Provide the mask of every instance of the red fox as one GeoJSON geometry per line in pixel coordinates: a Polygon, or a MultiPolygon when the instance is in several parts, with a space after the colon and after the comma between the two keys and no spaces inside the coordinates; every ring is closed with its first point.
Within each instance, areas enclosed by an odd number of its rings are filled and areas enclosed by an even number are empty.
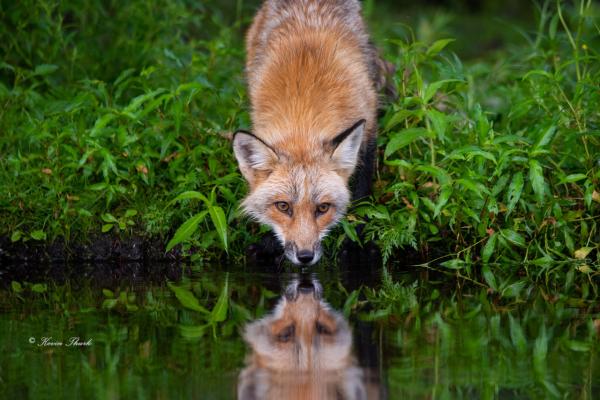
{"type": "Polygon", "coordinates": [[[273,313],[246,326],[244,333],[244,338],[251,348],[246,367],[240,374],[238,381],[238,399],[291,400],[357,399],[378,398],[378,386],[370,383],[364,370],[356,365],[356,361],[352,354],[352,334],[348,324],[341,314],[330,308],[321,298],[322,288],[317,281],[294,282],[289,285],[273,313]]]}
{"type": "Polygon", "coordinates": [[[247,54],[246,71],[250,102],[253,132],[239,131],[234,135],[233,147],[241,172],[249,184],[250,192],[242,203],[242,209],[253,218],[271,227],[287,258],[295,264],[313,265],[322,256],[321,241],[328,232],[344,215],[351,199],[349,180],[354,175],[353,199],[365,197],[370,194],[374,162],[379,87],[386,67],[369,41],[358,0],[265,0],[248,32],[246,40],[247,54]]]}

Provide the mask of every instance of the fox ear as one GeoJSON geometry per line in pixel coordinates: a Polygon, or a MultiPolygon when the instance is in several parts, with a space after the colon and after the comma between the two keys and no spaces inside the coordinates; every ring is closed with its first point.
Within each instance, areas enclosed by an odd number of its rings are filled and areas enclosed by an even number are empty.
{"type": "Polygon", "coordinates": [[[249,132],[240,130],[234,134],[233,143],[234,153],[238,162],[241,173],[252,187],[261,176],[268,176],[272,169],[274,163],[278,161],[278,156],[272,148],[260,139],[249,132]]]}
{"type": "Polygon", "coordinates": [[[333,147],[331,158],[336,164],[336,169],[347,177],[348,177],[353,173],[358,161],[358,157],[361,145],[363,141],[365,121],[366,120],[362,119],[352,126],[336,136],[331,142],[331,146],[333,147]]]}

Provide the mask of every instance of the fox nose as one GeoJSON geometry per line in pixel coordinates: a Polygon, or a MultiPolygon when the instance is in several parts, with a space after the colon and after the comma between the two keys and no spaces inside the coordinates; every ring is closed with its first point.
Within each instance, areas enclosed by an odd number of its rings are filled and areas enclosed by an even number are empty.
{"type": "Polygon", "coordinates": [[[297,257],[300,262],[304,264],[308,264],[309,263],[313,260],[314,256],[314,252],[310,250],[301,250],[297,252],[297,257]]]}

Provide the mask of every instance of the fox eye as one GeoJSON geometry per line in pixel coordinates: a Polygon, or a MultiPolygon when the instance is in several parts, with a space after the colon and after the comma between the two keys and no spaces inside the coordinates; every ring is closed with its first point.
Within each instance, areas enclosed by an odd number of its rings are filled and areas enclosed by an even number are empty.
{"type": "Polygon", "coordinates": [[[277,209],[282,212],[288,214],[290,214],[290,207],[289,203],[281,201],[279,201],[274,203],[277,209]]]}
{"type": "Polygon", "coordinates": [[[319,215],[324,214],[328,211],[330,207],[330,203],[322,203],[317,206],[317,214],[319,215]]]}
{"type": "Polygon", "coordinates": [[[316,324],[316,330],[318,334],[323,335],[331,335],[333,332],[326,326],[325,325],[318,322],[316,324]]]}
{"type": "Polygon", "coordinates": [[[290,325],[284,329],[278,334],[276,335],[276,339],[278,342],[285,343],[290,341],[294,336],[295,330],[294,325],[290,325]]]}

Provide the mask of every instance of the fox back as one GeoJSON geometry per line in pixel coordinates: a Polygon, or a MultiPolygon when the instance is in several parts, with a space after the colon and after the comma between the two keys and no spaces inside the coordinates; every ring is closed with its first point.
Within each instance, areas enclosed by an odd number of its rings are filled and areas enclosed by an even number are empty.
{"type": "Polygon", "coordinates": [[[376,135],[377,92],[376,87],[376,53],[368,40],[358,0],[267,0],[263,4],[247,34],[247,59],[246,70],[251,108],[253,132],[237,132],[234,138],[234,151],[242,173],[250,185],[250,193],[242,204],[244,210],[260,222],[270,226],[283,246],[288,259],[297,264],[314,264],[321,256],[321,241],[330,229],[344,214],[351,199],[348,183],[369,143],[373,143],[376,135]]]}

